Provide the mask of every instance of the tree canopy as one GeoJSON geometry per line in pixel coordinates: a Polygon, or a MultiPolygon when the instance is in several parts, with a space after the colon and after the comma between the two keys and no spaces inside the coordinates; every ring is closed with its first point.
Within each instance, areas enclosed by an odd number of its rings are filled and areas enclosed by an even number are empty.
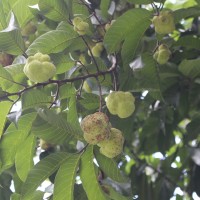
{"type": "Polygon", "coordinates": [[[129,200],[133,199],[144,200],[194,199],[200,198],[200,46],[200,0],[183,1],[157,0],[19,0],[0,0],[0,163],[0,200],[38,200],[42,199],[57,200],[129,200]],[[85,125],[83,119],[89,119],[85,125]],[[105,113],[101,118],[99,113],[105,113]],[[87,131],[92,134],[86,136],[87,131]],[[114,100],[113,95],[117,94],[114,100]]]}

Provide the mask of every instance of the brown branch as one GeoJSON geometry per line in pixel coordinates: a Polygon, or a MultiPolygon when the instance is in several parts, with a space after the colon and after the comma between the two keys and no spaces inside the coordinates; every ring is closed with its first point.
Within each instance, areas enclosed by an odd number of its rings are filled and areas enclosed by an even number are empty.
{"type": "Polygon", "coordinates": [[[27,87],[17,92],[11,93],[6,93],[5,95],[1,96],[0,97],[0,101],[11,96],[16,96],[14,95],[20,96],[25,92],[32,89],[40,87],[44,87],[51,84],[56,84],[60,86],[66,83],[71,83],[80,80],[85,80],[85,79],[93,77],[94,78],[98,78],[100,76],[104,76],[104,75],[112,73],[115,70],[116,66],[116,61],[115,57],[112,57],[112,65],[108,70],[104,71],[99,71],[95,73],[85,75],[72,78],[68,79],[58,80],[49,80],[48,82],[38,83],[29,87],[27,87]]]}

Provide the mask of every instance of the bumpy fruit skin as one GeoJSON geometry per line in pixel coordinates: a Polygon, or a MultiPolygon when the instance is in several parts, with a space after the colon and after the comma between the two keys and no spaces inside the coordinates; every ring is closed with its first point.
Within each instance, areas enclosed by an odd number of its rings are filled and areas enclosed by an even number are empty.
{"type": "Polygon", "coordinates": [[[98,143],[98,145],[100,148],[100,153],[101,153],[107,157],[109,158],[113,158],[120,154],[123,150],[124,138],[121,131],[115,128],[111,128],[110,138],[106,140],[101,141],[103,142],[98,143]]]}
{"type": "Polygon", "coordinates": [[[163,44],[159,46],[157,51],[154,53],[153,57],[158,63],[162,65],[162,64],[166,64],[168,61],[171,55],[171,53],[169,49],[166,45],[163,44]]]}
{"type": "Polygon", "coordinates": [[[101,112],[96,112],[96,113],[86,116],[81,122],[81,127],[84,133],[84,139],[90,144],[96,144],[108,138],[109,138],[110,134],[111,125],[110,125],[108,117],[103,113],[101,112]]]}
{"type": "Polygon", "coordinates": [[[175,30],[175,26],[173,14],[171,11],[161,11],[158,16],[154,16],[152,22],[153,23],[155,27],[155,31],[159,34],[168,34],[174,31],[175,30]]]}
{"type": "Polygon", "coordinates": [[[83,35],[87,34],[87,33],[89,29],[89,25],[88,23],[83,21],[83,19],[79,17],[75,17],[73,20],[74,29],[79,35],[83,35]]]}
{"type": "Polygon", "coordinates": [[[56,72],[56,68],[54,64],[52,63],[51,62],[50,58],[47,54],[37,53],[33,56],[31,56],[28,58],[23,70],[25,74],[31,81],[40,83],[43,82],[47,81],[54,76],[56,72]]]}
{"type": "Polygon", "coordinates": [[[100,57],[101,54],[103,50],[104,49],[103,44],[102,42],[98,43],[91,49],[91,50],[94,57],[100,57]]]}
{"type": "Polygon", "coordinates": [[[116,91],[118,92],[113,92],[109,94],[107,98],[106,105],[110,113],[114,115],[118,115],[121,118],[126,118],[128,117],[134,112],[135,108],[135,99],[133,95],[129,92],[116,91]]]}

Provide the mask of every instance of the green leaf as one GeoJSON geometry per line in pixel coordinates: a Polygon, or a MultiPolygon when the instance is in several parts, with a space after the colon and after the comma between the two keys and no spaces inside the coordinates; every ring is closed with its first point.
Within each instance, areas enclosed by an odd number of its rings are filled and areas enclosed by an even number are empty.
{"type": "Polygon", "coordinates": [[[186,36],[179,38],[179,40],[173,45],[175,46],[179,46],[189,48],[193,48],[199,50],[200,50],[200,39],[193,36],[186,36]]]}
{"type": "Polygon", "coordinates": [[[153,3],[153,0],[128,0],[128,2],[136,4],[149,4],[153,3]]]}
{"type": "Polygon", "coordinates": [[[4,127],[7,119],[7,115],[9,112],[13,103],[8,101],[4,101],[0,102],[0,112],[1,110],[0,118],[0,139],[3,133],[4,127]]]}
{"type": "Polygon", "coordinates": [[[54,189],[53,200],[64,200],[68,199],[69,200],[73,200],[74,183],[75,181],[77,170],[80,158],[80,155],[75,155],[73,156],[72,156],[63,163],[60,167],[58,171],[56,176],[54,185],[55,185],[54,189]]]}
{"type": "Polygon", "coordinates": [[[70,45],[75,38],[77,38],[77,34],[74,31],[72,27],[69,27],[68,31],[58,30],[56,30],[50,31],[42,35],[35,40],[29,47],[26,52],[28,55],[32,55],[38,52],[38,51],[44,54],[57,53],[61,52],[62,51],[70,45]]]}
{"type": "Polygon", "coordinates": [[[3,51],[10,54],[15,55],[19,55],[24,53],[25,49],[24,41],[23,40],[19,29],[13,13],[11,13],[10,21],[8,27],[0,32],[0,51],[3,51]]]}
{"type": "Polygon", "coordinates": [[[29,171],[32,167],[34,165],[33,161],[33,157],[35,152],[36,140],[35,136],[31,134],[32,135],[29,135],[19,147],[16,153],[15,159],[15,163],[16,171],[19,177],[23,182],[25,181],[29,171]]]}
{"type": "Polygon", "coordinates": [[[80,128],[79,118],[77,112],[76,100],[76,96],[75,94],[71,96],[69,102],[68,108],[69,110],[68,109],[67,121],[77,127],[77,129],[81,129],[80,128]]]}
{"type": "Polygon", "coordinates": [[[6,20],[6,15],[4,11],[3,3],[4,2],[0,1],[0,30],[3,29],[5,29],[7,25],[6,20]]]}
{"type": "Polygon", "coordinates": [[[30,10],[29,5],[33,5],[38,3],[38,0],[17,0],[13,3],[10,3],[12,9],[15,15],[20,26],[21,27],[25,25],[30,19],[34,17],[30,10]]]}
{"type": "Polygon", "coordinates": [[[20,196],[21,198],[20,194],[14,193],[11,195],[11,200],[20,200],[20,196]]]}
{"type": "Polygon", "coordinates": [[[61,115],[59,115],[52,111],[47,109],[41,109],[38,111],[39,115],[33,126],[32,131],[32,133],[50,143],[55,144],[60,144],[64,143],[66,139],[69,140],[76,138],[77,139],[81,139],[82,137],[82,132],[79,130],[71,124],[66,121],[61,115]]]}
{"type": "Polygon", "coordinates": [[[110,0],[101,0],[100,9],[103,16],[103,17],[107,18],[108,16],[108,12],[110,4],[111,3],[110,0]]]}
{"type": "Polygon", "coordinates": [[[99,166],[106,175],[107,176],[115,181],[120,182],[127,182],[127,180],[121,173],[118,167],[116,162],[112,159],[110,159],[105,156],[101,154],[97,148],[95,148],[95,158],[96,158],[99,165],[99,166]]]}
{"type": "Polygon", "coordinates": [[[182,19],[191,17],[195,17],[200,15],[200,10],[198,6],[195,6],[193,7],[181,9],[174,11],[174,17],[175,23],[177,23],[182,19]]]}
{"type": "Polygon", "coordinates": [[[60,152],[59,153],[55,153],[50,155],[43,159],[32,168],[29,173],[26,180],[23,185],[21,196],[22,194],[22,199],[20,200],[27,200],[28,197],[33,194],[33,193],[41,183],[56,171],[62,164],[64,162],[70,157],[70,155],[66,153],[60,152]]]}
{"type": "Polygon", "coordinates": [[[0,84],[1,88],[5,91],[10,88],[13,84],[13,79],[11,75],[5,68],[0,66],[0,84]]]}
{"type": "Polygon", "coordinates": [[[87,7],[82,1],[78,0],[73,0],[72,7],[72,9],[74,16],[77,15],[84,15],[84,17],[88,17],[89,16],[89,12],[87,7]]]}
{"type": "Polygon", "coordinates": [[[93,161],[94,157],[93,152],[93,146],[88,146],[86,151],[83,154],[81,158],[80,175],[83,186],[84,189],[88,197],[88,200],[107,200],[107,198],[103,192],[101,188],[97,179],[97,176],[95,171],[95,167],[93,161]]]}
{"type": "MultiPolygon", "coordinates": [[[[44,195],[45,194],[41,191],[36,191],[27,199],[23,199],[26,200],[42,200],[44,195]]],[[[11,196],[11,200],[21,200],[21,195],[16,193],[13,193],[11,196]]]]}
{"type": "Polygon", "coordinates": [[[119,48],[120,44],[124,41],[123,47],[122,48],[122,52],[123,62],[126,67],[129,62],[134,58],[135,54],[136,51],[140,41],[145,31],[149,26],[151,23],[150,19],[151,17],[151,12],[148,11],[144,9],[135,9],[128,11],[117,19],[109,29],[106,33],[105,37],[104,38],[104,43],[108,52],[109,53],[113,53],[119,48]]]}
{"type": "Polygon", "coordinates": [[[94,110],[98,109],[99,105],[99,96],[95,94],[90,93],[86,93],[83,95],[83,99],[80,100],[81,105],[85,108],[89,110],[94,110]]]}
{"type": "Polygon", "coordinates": [[[2,163],[2,170],[6,169],[10,167],[14,164],[15,155],[18,148],[27,137],[29,133],[32,126],[32,124],[35,119],[37,114],[35,113],[31,113],[24,115],[21,117],[20,118],[17,125],[19,126],[17,128],[14,123],[10,124],[2,138],[0,142],[0,155],[2,163]]]}
{"type": "Polygon", "coordinates": [[[51,97],[47,95],[47,94],[42,91],[37,89],[32,89],[34,90],[30,90],[22,94],[22,106],[23,110],[30,108],[35,108],[33,107],[40,106],[51,105],[51,101],[52,101],[51,97]]]}
{"type": "Polygon", "coordinates": [[[66,5],[63,0],[39,0],[39,3],[38,3],[40,11],[43,14],[48,18],[54,21],[67,21],[69,17],[68,11],[66,5]]]}
{"type": "Polygon", "coordinates": [[[193,79],[200,76],[200,66],[199,68],[200,63],[200,59],[195,59],[191,60],[183,60],[180,64],[178,68],[180,72],[184,75],[193,79]]]}

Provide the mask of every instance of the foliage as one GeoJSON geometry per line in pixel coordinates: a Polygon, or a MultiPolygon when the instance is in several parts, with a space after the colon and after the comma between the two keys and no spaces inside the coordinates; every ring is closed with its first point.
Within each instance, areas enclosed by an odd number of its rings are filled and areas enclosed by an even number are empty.
{"type": "Polygon", "coordinates": [[[200,117],[200,46],[199,31],[200,1],[178,1],[174,4],[164,0],[92,0],[88,1],[77,0],[0,0],[0,75],[0,200],[37,200],[41,199],[64,200],[127,200],[131,199],[150,200],[169,200],[172,196],[176,199],[190,199],[195,195],[200,196],[200,127],[199,123],[200,117]],[[111,159],[101,154],[97,145],[89,145],[84,139],[80,123],[81,119],[100,110],[107,115],[113,128],[117,128],[122,132],[125,139],[123,154],[111,159]],[[56,67],[56,73],[53,78],[44,82],[34,83],[27,78],[23,71],[27,58],[39,52],[49,55],[52,62],[56,67]],[[135,104],[135,110],[128,118],[121,118],[110,113],[106,105],[106,98],[112,91],[120,91],[129,92],[134,96],[135,104]],[[159,35],[152,24],[153,17],[158,15],[164,9],[170,9],[173,15],[170,19],[175,21],[175,31],[169,34],[159,35]],[[160,45],[164,45],[169,52],[163,62],[156,62],[153,56],[160,45]],[[73,18],[80,19],[81,23],[74,27],[73,18]],[[174,193],[177,188],[183,190],[182,194],[174,193]]]}

